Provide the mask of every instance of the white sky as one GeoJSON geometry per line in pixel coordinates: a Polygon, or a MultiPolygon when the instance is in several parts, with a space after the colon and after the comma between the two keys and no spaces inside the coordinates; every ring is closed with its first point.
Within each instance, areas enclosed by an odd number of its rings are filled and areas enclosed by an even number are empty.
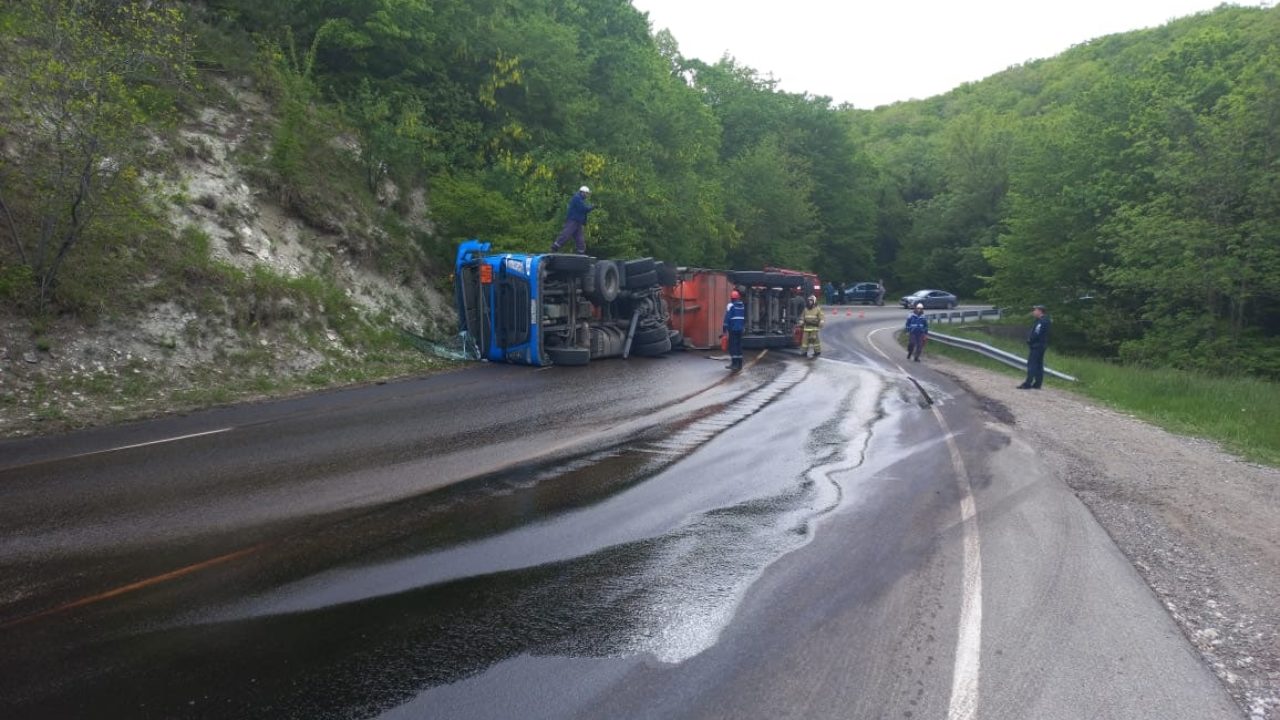
{"type": "MultiPolygon", "coordinates": [[[[822,95],[866,109],[897,101],[930,97],[1034,59],[1051,57],[1077,44],[1109,34],[1162,25],[1172,19],[1215,8],[1220,0],[878,0],[631,0],[634,7],[648,14],[653,30],[670,29],[684,56],[714,62],[726,53],[766,77],[772,74],[783,91],[822,95]]],[[[1270,7],[1274,1],[1239,0],[1233,4],[1270,7]]]]}

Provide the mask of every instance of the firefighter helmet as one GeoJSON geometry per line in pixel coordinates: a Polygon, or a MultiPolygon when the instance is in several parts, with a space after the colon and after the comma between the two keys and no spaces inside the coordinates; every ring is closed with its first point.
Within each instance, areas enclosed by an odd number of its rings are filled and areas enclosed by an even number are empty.
{"type": "Polygon", "coordinates": [[[741,295],[740,294],[737,290],[732,290],[730,296],[731,300],[736,300],[740,299],[741,295]]]}

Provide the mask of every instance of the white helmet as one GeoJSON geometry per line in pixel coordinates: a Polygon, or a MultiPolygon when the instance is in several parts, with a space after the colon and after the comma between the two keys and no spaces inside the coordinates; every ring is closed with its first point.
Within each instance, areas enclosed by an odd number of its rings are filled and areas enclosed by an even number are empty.
{"type": "Polygon", "coordinates": [[[584,185],[579,188],[579,192],[587,194],[590,194],[591,191],[590,191],[589,187],[584,185]]]}
{"type": "Polygon", "coordinates": [[[915,305],[915,309],[923,310],[924,309],[924,305],[922,303],[918,303],[915,305]]]}

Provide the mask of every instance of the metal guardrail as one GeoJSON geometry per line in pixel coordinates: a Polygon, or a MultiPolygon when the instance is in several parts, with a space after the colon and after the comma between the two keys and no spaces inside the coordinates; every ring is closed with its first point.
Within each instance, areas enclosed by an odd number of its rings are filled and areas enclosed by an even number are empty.
{"type": "MultiPolygon", "coordinates": [[[[933,325],[944,320],[949,324],[958,319],[962,324],[968,318],[1001,317],[1001,310],[997,308],[980,310],[948,311],[940,313],[927,314],[931,327],[929,334],[930,341],[936,341],[951,346],[969,350],[1010,366],[1026,370],[1026,362],[1024,358],[980,342],[938,333],[931,329],[933,325]]],[[[1045,373],[1067,381],[1076,382],[1078,378],[1045,367],[1045,373]]]]}

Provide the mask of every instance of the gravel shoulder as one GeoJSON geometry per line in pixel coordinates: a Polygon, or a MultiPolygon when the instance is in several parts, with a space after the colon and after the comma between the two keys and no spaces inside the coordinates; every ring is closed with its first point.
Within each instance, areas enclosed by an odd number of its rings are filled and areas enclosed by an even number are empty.
{"type": "Polygon", "coordinates": [[[1250,720],[1280,720],[1280,469],[1249,463],[1227,453],[1213,442],[1177,435],[1054,386],[1038,391],[1019,391],[1012,377],[934,356],[933,367],[958,382],[990,408],[997,421],[1012,422],[1091,511],[1143,577],[1211,669],[1217,674],[1250,720]]]}

